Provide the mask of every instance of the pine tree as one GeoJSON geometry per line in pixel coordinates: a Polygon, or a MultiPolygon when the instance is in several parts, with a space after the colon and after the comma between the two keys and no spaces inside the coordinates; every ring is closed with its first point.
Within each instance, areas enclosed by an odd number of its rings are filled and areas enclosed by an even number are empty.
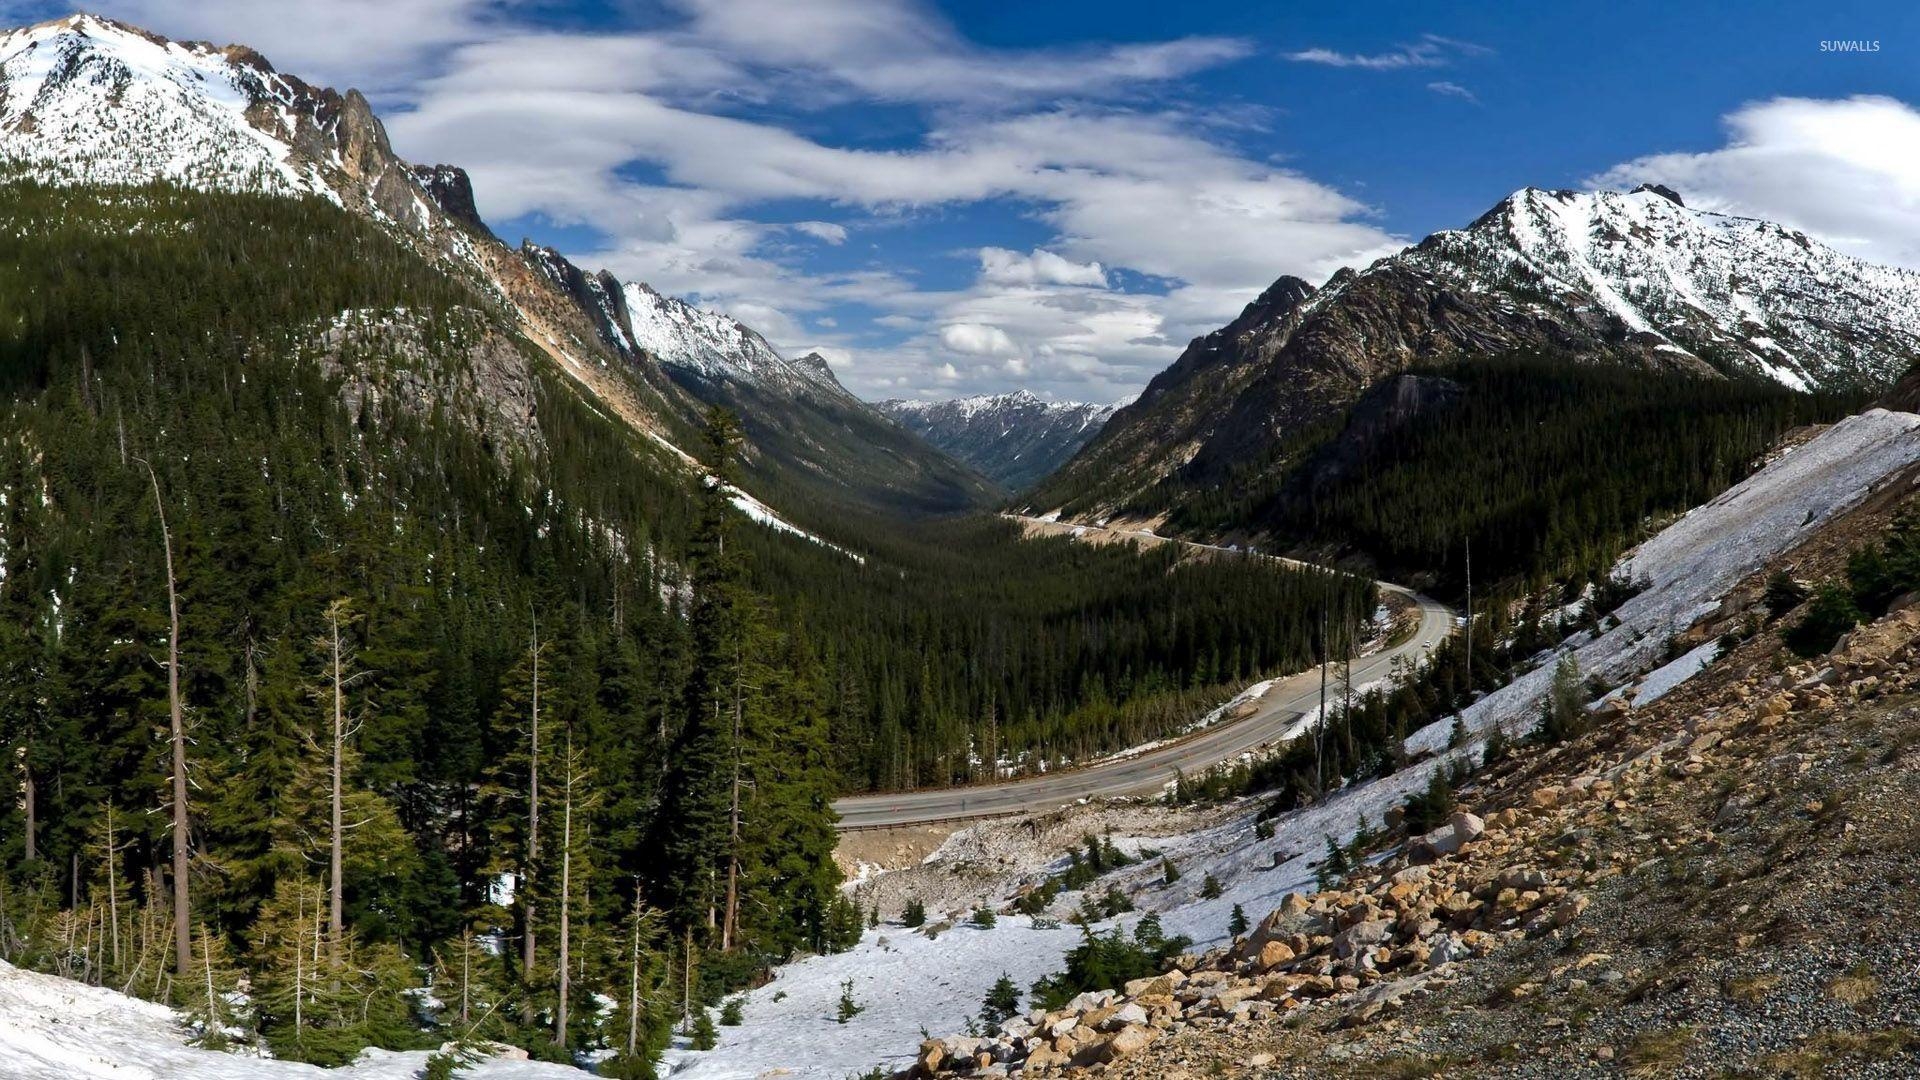
{"type": "Polygon", "coordinates": [[[731,535],[737,514],[729,500],[739,433],[737,420],[718,408],[708,415],[707,436],[712,476],[703,481],[700,524],[693,551],[692,671],[683,700],[681,733],[675,743],[661,795],[652,892],[677,927],[698,929],[703,936],[718,929],[720,898],[718,885],[726,864],[736,856],[729,827],[734,759],[733,715],[743,693],[746,651],[742,565],[731,535]]]}
{"type": "Polygon", "coordinates": [[[990,1030],[1018,1012],[1020,995],[1009,974],[1003,973],[986,995],[980,1015],[982,1021],[990,1030]]]}

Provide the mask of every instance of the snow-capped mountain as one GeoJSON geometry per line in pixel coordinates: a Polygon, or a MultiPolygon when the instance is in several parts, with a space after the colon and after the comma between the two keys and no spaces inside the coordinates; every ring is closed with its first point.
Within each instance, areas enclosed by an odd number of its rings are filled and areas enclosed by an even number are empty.
{"type": "Polygon", "coordinates": [[[166,180],[201,189],[318,196],[420,230],[449,217],[442,200],[465,206],[453,216],[476,219],[466,174],[449,166],[415,168],[393,155],[383,129],[363,95],[315,87],[276,70],[259,54],[245,47],[175,42],[113,20],[83,14],[0,33],[0,161],[50,183],[138,183],[166,180]]]}
{"type": "Polygon", "coordinates": [[[1122,505],[1156,484],[1209,486],[1241,466],[1271,461],[1290,440],[1346,407],[1370,387],[1417,364],[1523,352],[1697,373],[1703,377],[1759,377],[1801,390],[1885,389],[1920,358],[1920,272],[1867,264],[1775,223],[1691,209],[1670,189],[1644,186],[1631,192],[1516,191],[1464,229],[1444,231],[1361,270],[1341,269],[1318,289],[1296,278],[1283,277],[1228,326],[1196,340],[1035,496],[1091,509],[1122,505]]]}
{"type": "Polygon", "coordinates": [[[1902,374],[1920,351],[1920,272],[1865,263],[1772,222],[1688,209],[1670,189],[1645,186],[1630,193],[1521,190],[1464,230],[1438,233],[1398,258],[1405,266],[1453,279],[1466,289],[1497,288],[1538,311],[1558,306],[1612,320],[1637,344],[1696,356],[1723,371],[1759,374],[1797,389],[1887,385],[1902,374]]]}
{"type": "Polygon", "coordinates": [[[844,393],[824,362],[803,364],[783,358],[761,334],[729,316],[695,306],[677,298],[665,296],[644,283],[628,283],[622,291],[629,339],[635,346],[664,363],[712,381],[742,381],[785,390],[827,389],[844,393]]]}
{"type": "Polygon", "coordinates": [[[1092,438],[1114,412],[1117,406],[1074,402],[1047,402],[1022,389],[1008,394],[976,396],[942,401],[888,400],[877,405],[881,411],[943,451],[969,465],[1008,490],[1019,492],[1042,480],[1092,438]]]}

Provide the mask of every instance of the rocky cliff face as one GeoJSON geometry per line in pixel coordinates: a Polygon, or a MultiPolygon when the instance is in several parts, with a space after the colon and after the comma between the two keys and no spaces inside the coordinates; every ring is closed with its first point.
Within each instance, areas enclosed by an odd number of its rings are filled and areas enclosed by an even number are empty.
{"type": "Polygon", "coordinates": [[[1198,340],[1036,497],[1083,509],[1178,501],[1181,485],[1215,483],[1233,468],[1276,459],[1376,383],[1417,364],[1524,351],[1724,377],[1763,377],[1800,390],[1886,387],[1920,357],[1920,273],[1863,263],[1776,224],[1687,209],[1670,190],[1644,188],[1630,193],[1521,190],[1462,230],[1443,232],[1363,270],[1342,270],[1317,291],[1285,277],[1226,328],[1198,340]]]}
{"type": "Polygon", "coordinates": [[[1023,390],[1012,393],[933,402],[889,400],[877,407],[892,419],[1011,492],[1023,491],[1047,476],[1097,434],[1116,406],[1073,402],[1047,402],[1023,390]]]}

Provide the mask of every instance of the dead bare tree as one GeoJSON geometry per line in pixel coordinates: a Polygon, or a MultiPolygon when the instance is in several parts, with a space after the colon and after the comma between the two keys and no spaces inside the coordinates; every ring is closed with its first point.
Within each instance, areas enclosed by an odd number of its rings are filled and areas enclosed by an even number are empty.
{"type": "Polygon", "coordinates": [[[540,796],[539,787],[540,737],[540,693],[539,670],[540,648],[536,613],[533,618],[530,644],[532,672],[528,798],[528,832],[525,859],[520,887],[524,923],[522,969],[522,980],[531,984],[536,957],[535,909],[533,890],[535,867],[539,851],[540,796]]]}
{"type": "Polygon", "coordinates": [[[173,920],[176,973],[183,976],[189,973],[192,962],[189,877],[189,831],[186,738],[179,674],[180,617],[170,532],[157,475],[148,460],[138,459],[148,474],[162,533],[169,609],[168,690],[171,748],[173,920]]]}
{"type": "Polygon", "coordinates": [[[339,597],[330,603],[325,611],[326,635],[318,643],[327,656],[329,675],[330,721],[330,777],[329,900],[328,922],[330,962],[336,967],[340,964],[344,929],[344,839],[348,827],[344,819],[344,784],[349,743],[361,726],[350,718],[346,706],[347,691],[365,672],[348,672],[354,658],[345,633],[356,617],[348,600],[339,597]]]}
{"type": "Polygon", "coordinates": [[[572,841],[576,783],[582,779],[580,761],[574,747],[572,726],[568,725],[564,753],[561,873],[558,932],[558,992],[554,1023],[554,1044],[564,1046],[568,1027],[571,984],[571,876],[573,849],[572,841]]]}

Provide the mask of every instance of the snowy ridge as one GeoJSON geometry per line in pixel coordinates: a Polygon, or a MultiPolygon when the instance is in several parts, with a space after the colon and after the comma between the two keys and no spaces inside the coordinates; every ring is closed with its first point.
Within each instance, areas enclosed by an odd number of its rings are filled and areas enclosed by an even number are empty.
{"type": "MultiPolygon", "coordinates": [[[[751,520],[775,531],[787,533],[823,546],[848,557],[857,563],[865,564],[865,557],[825,540],[790,523],[756,498],[736,488],[729,488],[728,493],[731,504],[751,520]]],[[[713,482],[710,476],[709,483],[713,482]]]]}
{"type": "Polygon", "coordinates": [[[1022,490],[1043,479],[1098,433],[1120,406],[1046,401],[1022,389],[1007,394],[975,396],[943,401],[889,400],[875,406],[883,413],[938,448],[1012,490],[1022,490]]]}
{"type": "Polygon", "coordinates": [[[935,401],[895,399],[882,402],[879,407],[891,415],[912,414],[934,417],[946,416],[969,422],[999,414],[1040,410],[1051,416],[1061,417],[1082,427],[1094,426],[1105,421],[1120,406],[1070,401],[1053,402],[1042,399],[1023,388],[1006,394],[982,395],[935,401]]]}
{"type": "MultiPolygon", "coordinates": [[[[1653,347],[1706,360],[1721,369],[1763,375],[1795,389],[1891,383],[1920,355],[1920,272],[1866,263],[1828,248],[1801,233],[1770,222],[1689,209],[1669,193],[1646,188],[1630,193],[1527,190],[1516,192],[1464,230],[1440,232],[1389,261],[1480,292],[1506,292],[1522,308],[1554,304],[1615,322],[1629,335],[1645,335],[1653,347]]],[[[1313,301],[1324,305],[1338,289],[1330,289],[1313,301]]]]}
{"type": "Polygon", "coordinates": [[[695,306],[676,298],[664,296],[644,283],[628,283],[623,290],[634,345],[668,365],[690,371],[708,379],[737,381],[789,390],[812,388],[840,388],[823,364],[790,362],[781,356],[762,335],[729,316],[695,306]]]}
{"type": "Polygon", "coordinates": [[[81,183],[140,183],[161,178],[200,188],[336,197],[312,163],[299,163],[290,141],[299,124],[293,114],[307,90],[267,68],[237,61],[232,53],[205,44],[174,43],[95,16],[81,15],[8,32],[0,40],[0,155],[29,167],[44,179],[81,183]]]}

